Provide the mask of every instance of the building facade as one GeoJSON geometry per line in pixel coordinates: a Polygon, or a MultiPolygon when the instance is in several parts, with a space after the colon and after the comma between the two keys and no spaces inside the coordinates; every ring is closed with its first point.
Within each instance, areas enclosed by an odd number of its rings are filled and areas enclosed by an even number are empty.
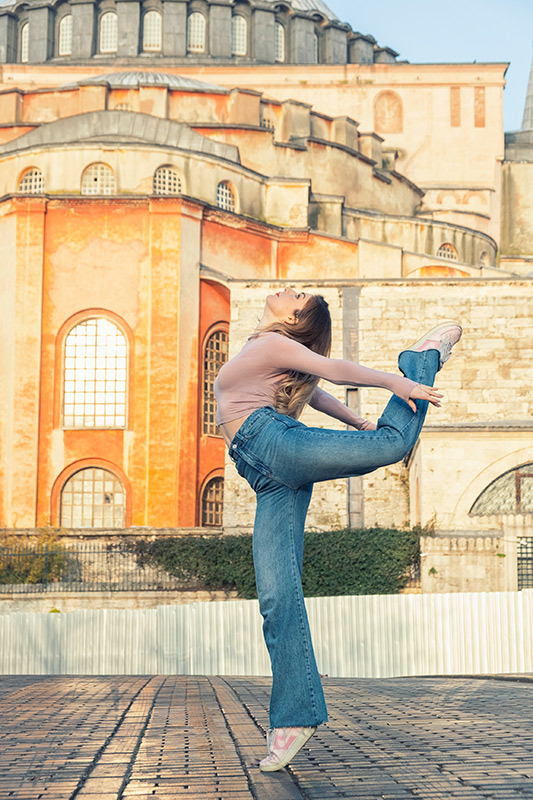
{"type": "MultiPolygon", "coordinates": [[[[432,524],[443,541],[468,543],[472,573],[453,586],[454,559],[428,539],[427,550],[426,590],[481,587],[490,573],[498,588],[516,588],[520,541],[528,539],[533,474],[531,323],[531,96],[527,99],[523,130],[504,137],[502,115],[505,64],[412,64],[397,61],[397,53],[338,20],[321,0],[283,2],[72,2],[61,3],[0,3],[0,210],[2,261],[2,377],[0,396],[0,521],[5,528],[26,529],[51,525],[68,529],[193,528],[245,531],[253,524],[249,491],[237,480],[214,421],[213,380],[220,365],[243,344],[271,287],[292,284],[322,291],[331,306],[335,330],[335,355],[394,370],[397,352],[437,318],[461,318],[465,338],[438,383],[448,396],[446,407],[432,414],[420,442],[407,462],[367,477],[317,486],[308,522],[322,529],[346,525],[432,524]],[[503,554],[514,567],[490,571],[503,554]]],[[[334,388],[333,392],[373,419],[386,398],[378,391],[334,388]]],[[[309,410],[305,419],[317,424],[330,423],[309,410]]]]}

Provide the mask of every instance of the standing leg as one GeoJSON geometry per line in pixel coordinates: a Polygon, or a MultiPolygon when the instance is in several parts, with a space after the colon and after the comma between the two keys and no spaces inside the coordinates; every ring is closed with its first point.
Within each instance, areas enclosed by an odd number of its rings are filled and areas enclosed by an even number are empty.
{"type": "Polygon", "coordinates": [[[270,724],[272,728],[299,726],[315,726],[327,720],[325,700],[314,655],[301,582],[305,519],[313,488],[311,484],[294,490],[264,477],[257,487],[257,506],[253,542],[256,579],[265,640],[271,660],[273,679],[270,707],[270,724]]]}

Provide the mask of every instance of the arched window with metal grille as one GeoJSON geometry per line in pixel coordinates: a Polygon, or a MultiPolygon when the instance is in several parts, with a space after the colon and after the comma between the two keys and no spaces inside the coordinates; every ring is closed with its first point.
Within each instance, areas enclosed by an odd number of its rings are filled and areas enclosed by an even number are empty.
{"type": "Polygon", "coordinates": [[[34,167],[26,170],[22,175],[19,181],[18,187],[18,191],[29,194],[40,194],[44,192],[44,182],[42,173],[39,168],[34,167]]]}
{"type": "Polygon", "coordinates": [[[437,255],[438,256],[451,260],[457,260],[458,256],[456,248],[452,244],[448,243],[444,243],[438,248],[437,255]]]}
{"type": "Polygon", "coordinates": [[[20,32],[20,61],[23,63],[27,63],[29,60],[29,22],[25,22],[21,27],[20,32]]]}
{"type": "Polygon", "coordinates": [[[112,11],[107,11],[100,17],[99,36],[99,49],[100,53],[113,53],[117,51],[118,41],[118,33],[117,14],[112,11]]]}
{"type": "Polygon", "coordinates": [[[203,491],[201,501],[201,523],[202,527],[221,527],[223,523],[224,482],[224,477],[214,477],[208,481],[203,491]]]}
{"type": "Polygon", "coordinates": [[[474,516],[481,515],[488,515],[511,514],[516,515],[533,514],[533,463],[526,463],[502,474],[485,488],[477,498],[470,509],[470,514],[474,516]]]}
{"type": "Polygon", "coordinates": [[[217,330],[208,337],[204,350],[203,375],[203,434],[221,436],[215,420],[216,408],[214,389],[215,380],[220,369],[228,359],[228,333],[223,330],[217,330]]]}
{"type": "Polygon", "coordinates": [[[84,195],[110,195],[115,193],[116,186],[114,174],[110,167],[102,163],[94,163],[86,168],[82,175],[81,186],[81,193],[84,195]]]}
{"type": "Polygon", "coordinates": [[[102,317],[84,319],[73,327],[65,338],[64,351],[63,388],[63,409],[62,420],[64,428],[126,428],[126,406],[128,375],[128,349],[126,336],[114,322],[102,317]]]}
{"type": "Polygon", "coordinates": [[[162,48],[162,16],[157,10],[150,10],[143,16],[143,51],[148,52],[159,52],[162,48]]]}
{"type": "Polygon", "coordinates": [[[237,14],[232,17],[232,55],[246,55],[248,50],[247,44],[248,34],[248,23],[244,16],[237,14]]]}
{"type": "Polygon", "coordinates": [[[187,50],[190,52],[205,52],[206,38],[206,19],[204,15],[198,12],[194,12],[189,15],[187,22],[187,50]]]}
{"type": "Polygon", "coordinates": [[[162,166],[155,171],[153,181],[153,190],[155,195],[178,195],[182,193],[183,187],[182,179],[178,171],[173,166],[162,166]]]}
{"type": "Polygon", "coordinates": [[[234,212],[236,207],[236,200],[234,191],[228,181],[222,181],[217,185],[216,206],[224,210],[234,212]]]}
{"type": "Polygon", "coordinates": [[[110,471],[95,467],[89,467],[76,472],[66,481],[61,492],[60,509],[60,526],[68,528],[123,528],[125,524],[126,498],[125,490],[118,478],[110,471]]]}
{"type": "Polygon", "coordinates": [[[59,25],[58,48],[58,55],[61,56],[72,55],[72,14],[66,14],[61,19],[59,25]]]}
{"type": "Polygon", "coordinates": [[[276,36],[276,41],[275,60],[280,63],[285,62],[286,56],[286,43],[285,28],[280,22],[276,22],[276,28],[275,26],[276,36]]]}

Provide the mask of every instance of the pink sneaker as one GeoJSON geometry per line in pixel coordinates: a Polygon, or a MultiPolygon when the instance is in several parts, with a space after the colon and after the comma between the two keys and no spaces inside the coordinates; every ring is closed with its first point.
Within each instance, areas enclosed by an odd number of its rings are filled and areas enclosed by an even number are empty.
{"type": "Polygon", "coordinates": [[[419,352],[430,349],[435,349],[439,351],[439,369],[448,360],[451,354],[452,347],[460,340],[462,333],[462,328],[456,321],[446,321],[436,326],[428,332],[420,339],[412,345],[406,349],[419,352]]]}
{"type": "Polygon", "coordinates": [[[264,772],[276,771],[286,766],[309,739],[316,730],[316,727],[281,727],[267,730],[267,738],[268,756],[260,762],[260,770],[264,772]]]}

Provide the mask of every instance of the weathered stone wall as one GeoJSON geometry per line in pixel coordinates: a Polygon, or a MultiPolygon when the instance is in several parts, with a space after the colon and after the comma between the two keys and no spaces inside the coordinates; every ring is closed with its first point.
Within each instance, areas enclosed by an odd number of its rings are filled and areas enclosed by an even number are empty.
{"type": "MultiPolygon", "coordinates": [[[[441,409],[430,407],[419,447],[417,474],[408,476],[402,464],[380,469],[364,478],[364,525],[434,524],[440,530],[494,530],[495,524],[483,517],[469,517],[470,506],[485,486],[505,471],[533,459],[533,397],[530,387],[533,382],[533,346],[530,336],[533,281],[525,279],[512,281],[353,281],[360,289],[357,319],[347,320],[355,329],[359,362],[377,369],[397,371],[397,354],[440,320],[459,319],[465,330],[462,342],[455,348],[453,357],[438,376],[437,384],[446,397],[441,409]]],[[[231,356],[238,351],[259,317],[264,299],[271,289],[270,283],[233,283],[232,288],[231,356]]],[[[309,513],[308,528],[330,529],[347,524],[347,481],[341,480],[316,486],[309,513]]],[[[225,530],[250,530],[253,524],[254,495],[237,474],[231,461],[227,463],[225,498],[225,530]]],[[[330,304],[334,324],[332,357],[343,357],[341,324],[343,316],[341,287],[316,281],[313,290],[322,292],[330,304]]],[[[389,395],[382,389],[359,389],[358,394],[360,414],[376,422],[389,395]]],[[[336,422],[314,412],[306,412],[303,422],[328,427],[339,427],[336,422]]],[[[344,388],[324,383],[326,389],[344,401],[344,388]]]]}
{"type": "Polygon", "coordinates": [[[236,599],[236,592],[178,591],[149,591],[127,592],[108,591],[104,592],[51,592],[19,594],[0,593],[0,614],[20,611],[25,612],[50,613],[54,609],[62,613],[66,613],[81,609],[143,609],[166,605],[178,605],[196,602],[206,602],[236,599]]]}

